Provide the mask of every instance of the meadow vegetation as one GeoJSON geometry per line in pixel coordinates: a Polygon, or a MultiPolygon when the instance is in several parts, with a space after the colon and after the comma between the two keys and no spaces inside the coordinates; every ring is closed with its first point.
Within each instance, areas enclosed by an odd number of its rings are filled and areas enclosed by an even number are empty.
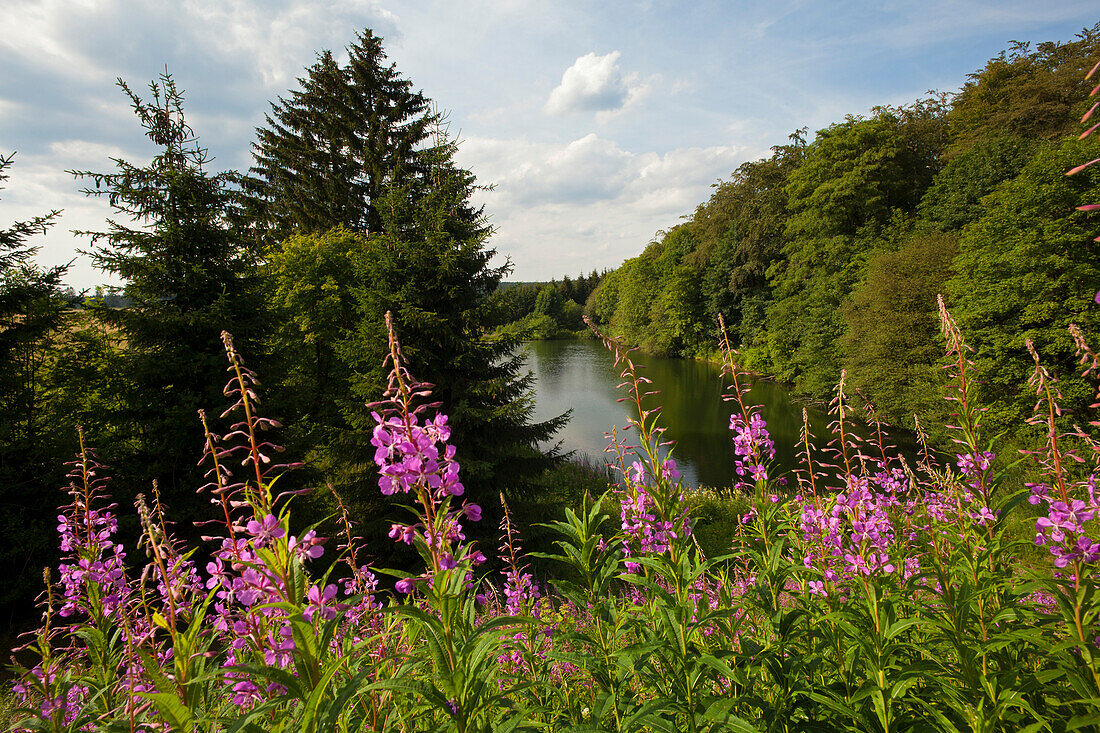
{"type": "MultiPolygon", "coordinates": [[[[855,436],[844,377],[833,393],[829,436],[802,435],[803,468],[792,477],[776,475],[766,419],[747,399],[747,378],[727,347],[726,373],[737,409],[729,424],[745,512],[734,516],[735,540],[723,555],[708,554],[693,513],[710,498],[687,499],[674,459],[661,456],[660,408],[629,351],[607,336],[636,415],[627,435],[612,434],[614,487],[541,525],[554,538],[552,551],[526,555],[504,499],[497,570],[485,572],[487,555],[465,532],[484,514],[465,494],[460,461],[443,408],[404,365],[402,348],[389,323],[388,389],[372,407],[378,490],[406,511],[386,532],[393,542],[415,548],[422,564],[408,570],[384,569],[365,561],[355,523],[340,501],[339,537],[292,529],[291,512],[300,492],[279,488],[289,465],[273,465],[275,422],[260,415],[258,380],[223,333],[229,365],[230,433],[207,432],[202,464],[213,506],[205,540],[217,547],[203,570],[175,535],[158,492],[136,499],[145,569],[130,570],[104,468],[86,443],[70,466],[69,502],[59,515],[60,583],[47,571],[42,626],[20,653],[27,662],[15,684],[17,728],[37,730],[607,730],[732,731],[1073,730],[1094,728],[1100,714],[1100,603],[1094,582],[1100,547],[1088,534],[1099,509],[1100,442],[1086,432],[1058,433],[1058,384],[1029,342],[1035,365],[1029,383],[1038,399],[1031,422],[1047,431],[1047,446],[1029,456],[1029,488],[1009,493],[1001,484],[1007,462],[985,431],[973,381],[971,351],[941,301],[957,454],[945,464],[927,449],[913,466],[894,452],[881,429],[867,442],[855,436]],[[1034,568],[1018,563],[1019,540],[1008,521],[1024,501],[1040,508],[1033,543],[1047,548],[1046,562],[1034,568]],[[535,558],[556,568],[542,577],[531,570],[535,558]],[[325,570],[316,563],[328,551],[338,560],[325,570]]],[[[1086,378],[1100,377],[1100,358],[1074,325],[1072,333],[1086,378]]]]}

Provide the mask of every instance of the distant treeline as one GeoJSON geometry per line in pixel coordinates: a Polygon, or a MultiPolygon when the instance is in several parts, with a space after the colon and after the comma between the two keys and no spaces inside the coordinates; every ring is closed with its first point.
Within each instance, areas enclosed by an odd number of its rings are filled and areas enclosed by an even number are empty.
{"type": "Polygon", "coordinates": [[[583,328],[583,306],[608,271],[598,272],[594,270],[588,275],[581,274],[574,278],[566,276],[560,281],[502,283],[490,299],[490,318],[488,325],[497,336],[525,339],[549,339],[570,336],[583,328]]]}
{"type": "Polygon", "coordinates": [[[849,116],[810,137],[801,129],[769,157],[742,165],[686,222],[663,232],[641,253],[604,277],[587,301],[586,312],[613,331],[654,354],[705,355],[716,351],[718,315],[722,315],[746,366],[792,383],[799,392],[824,400],[845,368],[849,382],[889,420],[912,426],[912,415],[949,412],[941,391],[942,340],[938,336],[937,297],[939,293],[975,350],[972,356],[984,393],[991,431],[1011,429],[1031,412],[1036,396],[1026,385],[1033,363],[1024,344],[1029,338],[1061,381],[1062,404],[1077,422],[1087,418],[1094,391],[1075,375],[1075,348],[1066,327],[1075,322],[1092,335],[1100,331],[1100,306],[1093,300],[1100,285],[1100,218],[1074,208],[1100,199],[1100,165],[1068,178],[1065,171],[1100,156],[1100,138],[1078,139],[1082,116],[1096,100],[1083,78],[1100,54],[1099,23],[1069,43],[1013,44],[970,77],[957,95],[933,95],[903,107],[876,107],[869,116],[849,116]]]}

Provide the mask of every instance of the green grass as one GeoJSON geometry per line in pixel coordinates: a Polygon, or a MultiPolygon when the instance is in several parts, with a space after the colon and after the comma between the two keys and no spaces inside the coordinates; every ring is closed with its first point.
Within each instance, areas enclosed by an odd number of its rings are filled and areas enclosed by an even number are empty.
{"type": "Polygon", "coordinates": [[[6,682],[0,689],[0,730],[7,730],[13,727],[18,719],[15,712],[18,704],[14,693],[10,687],[6,682]]]}
{"type": "Polygon", "coordinates": [[[701,487],[687,493],[686,498],[690,513],[695,519],[693,534],[700,547],[708,558],[716,558],[730,553],[733,548],[733,540],[742,516],[749,510],[751,502],[749,497],[730,488],[717,489],[708,487],[701,487]]]}

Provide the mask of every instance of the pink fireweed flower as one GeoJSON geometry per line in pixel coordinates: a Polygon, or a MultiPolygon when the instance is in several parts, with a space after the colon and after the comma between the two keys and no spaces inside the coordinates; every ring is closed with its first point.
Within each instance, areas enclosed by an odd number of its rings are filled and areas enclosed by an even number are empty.
{"type": "Polygon", "coordinates": [[[997,517],[995,513],[990,510],[988,506],[982,506],[978,512],[971,512],[971,516],[979,526],[985,526],[985,525],[996,521],[997,517]]]}
{"type": "Polygon", "coordinates": [[[312,586],[307,593],[308,605],[302,616],[308,621],[312,621],[313,617],[319,614],[323,620],[331,620],[337,616],[337,604],[333,603],[337,593],[337,587],[329,583],[322,591],[319,586],[312,586]]]}
{"type": "Polygon", "coordinates": [[[232,698],[232,704],[239,706],[247,706],[262,699],[259,693],[259,688],[252,682],[248,680],[243,680],[233,685],[232,690],[234,694],[232,698]]]}
{"type": "MultiPolygon", "coordinates": [[[[521,615],[541,598],[541,594],[537,582],[532,574],[518,569],[510,569],[505,574],[505,583],[503,591],[506,599],[506,611],[508,615],[521,615]]],[[[534,614],[538,616],[537,607],[534,614]]]]}
{"type": "Polygon", "coordinates": [[[315,530],[308,530],[300,537],[291,536],[288,541],[288,550],[297,556],[303,561],[307,559],[319,559],[324,553],[323,543],[326,539],[317,536],[315,530]]]}
{"type": "Polygon", "coordinates": [[[1063,501],[1052,501],[1046,486],[1038,485],[1032,487],[1033,503],[1037,504],[1043,501],[1048,503],[1048,515],[1037,518],[1035,543],[1041,546],[1046,544],[1055,558],[1054,565],[1062,569],[1072,562],[1094,563],[1100,561],[1100,547],[1086,533],[1085,525],[1096,516],[1098,509],[1094,491],[1095,475],[1087,481],[1090,501],[1071,499],[1068,504],[1063,501]]]}
{"type": "Polygon", "coordinates": [[[680,508],[678,516],[668,517],[662,516],[657,501],[655,492],[662,490],[654,483],[660,483],[674,492],[680,491],[678,481],[680,474],[674,460],[668,459],[661,462],[659,482],[651,481],[642,462],[637,460],[625,472],[627,480],[626,487],[617,491],[620,503],[621,528],[623,532],[621,547],[627,571],[631,573],[640,573],[641,565],[632,559],[645,554],[661,554],[667,552],[675,539],[689,537],[691,533],[690,519],[684,506],[682,490],[673,505],[680,508]]]}
{"type": "Polygon", "coordinates": [[[733,440],[735,459],[735,469],[738,476],[750,476],[755,481],[766,481],[768,477],[767,470],[767,462],[775,458],[774,444],[766,427],[766,422],[758,412],[750,415],[747,425],[743,416],[739,414],[731,415],[729,429],[734,432],[733,440]]]}
{"type": "Polygon", "coordinates": [[[378,413],[373,413],[376,423],[371,441],[376,448],[374,459],[380,470],[379,486],[383,494],[407,493],[417,486],[424,486],[443,496],[458,496],[465,492],[458,477],[459,465],[454,461],[455,447],[445,444],[450,435],[446,415],[441,414],[419,426],[417,415],[394,416],[384,420],[378,413]]]}
{"type": "Polygon", "coordinates": [[[123,545],[114,543],[110,538],[117,529],[117,519],[109,510],[89,510],[80,505],[74,505],[74,514],[83,511],[84,516],[71,519],[60,518],[58,529],[61,535],[61,547],[67,554],[59,565],[63,604],[59,612],[61,617],[68,617],[79,611],[88,614],[101,610],[110,618],[131,599],[131,591],[125,573],[126,552],[123,545]],[[93,596],[98,598],[98,608],[94,608],[90,603],[93,596]],[[91,597],[88,593],[92,587],[97,588],[91,597]]]}
{"type": "MultiPolygon", "coordinates": [[[[416,505],[412,508],[417,520],[407,525],[394,523],[389,532],[391,539],[416,546],[428,564],[428,572],[423,577],[432,583],[432,573],[453,571],[471,557],[472,549],[464,546],[465,538],[461,519],[480,520],[481,508],[474,503],[452,510],[452,498],[463,495],[465,490],[459,478],[460,467],[455,458],[456,448],[448,443],[451,433],[447,415],[438,412],[434,417],[425,417],[423,412],[435,405],[417,404],[430,398],[432,385],[415,381],[404,366],[399,343],[393,329],[392,314],[386,313],[386,323],[389,334],[389,352],[384,363],[390,366],[388,385],[382,401],[372,404],[380,410],[372,413],[375,423],[371,441],[375,448],[374,460],[379,470],[379,488],[383,495],[413,494],[416,505]]],[[[416,588],[414,579],[404,579],[396,584],[399,592],[410,593],[416,588]]]]}
{"type": "Polygon", "coordinates": [[[847,476],[845,490],[826,499],[802,496],[795,497],[800,509],[798,521],[806,554],[802,563],[808,568],[818,568],[830,582],[842,576],[855,577],[895,573],[897,566],[891,558],[897,534],[892,516],[901,505],[893,475],[883,470],[876,479],[859,476],[847,476]],[[872,487],[886,488],[881,492],[872,491],[872,487]]]}
{"type": "Polygon", "coordinates": [[[247,532],[253,536],[255,547],[263,547],[270,543],[271,540],[281,538],[286,534],[282,528],[279,519],[273,515],[268,514],[261,520],[250,520],[246,526],[247,532]]]}
{"type": "Polygon", "coordinates": [[[295,648],[293,637],[293,629],[289,624],[281,626],[277,633],[268,634],[263,651],[265,663],[270,666],[289,667],[292,662],[292,654],[295,648]]]}
{"type": "Polygon", "coordinates": [[[413,527],[397,523],[392,524],[388,534],[390,538],[411,546],[415,533],[413,527]]]}
{"type": "Polygon", "coordinates": [[[982,451],[974,454],[957,454],[957,465],[962,473],[966,476],[971,478],[976,477],[981,473],[989,470],[996,455],[989,451],[982,451]]]}
{"type": "Polygon", "coordinates": [[[258,603],[282,600],[278,592],[279,584],[270,576],[255,568],[245,568],[240,577],[234,579],[234,588],[236,599],[245,606],[251,606],[258,603]]]}
{"type": "Polygon", "coordinates": [[[448,570],[456,568],[461,545],[466,539],[460,520],[480,521],[482,508],[476,504],[467,504],[456,510],[439,510],[448,505],[450,498],[464,494],[464,488],[459,480],[459,465],[455,459],[455,447],[444,443],[451,436],[446,415],[440,414],[420,425],[415,414],[390,416],[387,420],[374,413],[377,424],[372,442],[376,447],[375,459],[380,471],[379,488],[384,495],[417,491],[419,500],[431,504],[424,507],[421,517],[435,517],[430,525],[425,521],[408,524],[394,523],[388,534],[395,541],[410,545],[418,538],[422,539],[434,558],[439,569],[448,570]]]}

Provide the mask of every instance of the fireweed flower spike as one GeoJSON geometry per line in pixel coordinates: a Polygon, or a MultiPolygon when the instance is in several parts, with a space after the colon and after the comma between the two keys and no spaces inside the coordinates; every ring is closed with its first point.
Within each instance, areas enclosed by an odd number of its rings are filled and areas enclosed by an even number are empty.
{"type": "MultiPolygon", "coordinates": [[[[502,572],[503,578],[504,611],[507,615],[517,617],[523,616],[538,620],[543,618],[545,608],[541,600],[543,596],[538,582],[522,559],[522,550],[505,497],[501,493],[500,498],[503,514],[500,526],[501,534],[500,556],[505,562],[502,572]]],[[[497,660],[498,667],[508,675],[519,678],[532,679],[537,673],[535,668],[545,662],[551,649],[555,624],[541,621],[536,625],[523,625],[513,632],[509,631],[497,660]]]]}
{"type": "Polygon", "coordinates": [[[775,457],[775,447],[760,411],[761,406],[745,404],[749,389],[747,376],[735,361],[736,353],[730,343],[723,316],[719,314],[719,335],[723,361],[723,376],[729,378],[732,388],[730,393],[723,395],[723,400],[736,402],[738,410],[730,418],[729,428],[734,434],[733,440],[738,488],[753,487],[767,483],[769,476],[768,465],[775,457]]]}
{"type": "Polygon", "coordinates": [[[203,585],[193,563],[181,553],[177,541],[169,532],[157,482],[153,481],[154,506],[151,510],[140,493],[136,498],[136,506],[143,530],[140,542],[150,559],[143,578],[150,575],[156,578],[158,594],[168,608],[167,620],[172,634],[176,633],[177,616],[188,612],[203,585]]]}
{"type": "Polygon", "coordinates": [[[503,516],[500,527],[502,533],[501,538],[500,554],[506,561],[504,584],[505,607],[508,614],[516,616],[531,612],[537,617],[539,611],[535,606],[541,595],[538,584],[526,565],[521,562],[522,549],[519,543],[518,536],[512,524],[509,509],[502,493],[500,499],[503,511],[503,516]]]}
{"type": "Polygon", "coordinates": [[[639,373],[643,366],[634,363],[630,355],[634,350],[625,348],[615,339],[604,335],[586,315],[585,322],[593,332],[615,356],[615,366],[621,368],[619,388],[626,388],[628,397],[619,399],[633,402],[635,416],[628,421],[638,432],[642,460],[633,460],[628,468],[626,464],[630,459],[629,448],[617,439],[617,432],[613,431],[608,451],[616,454],[616,469],[625,479],[617,492],[621,509],[622,549],[628,572],[639,573],[642,566],[633,559],[642,555],[667,553],[675,540],[687,540],[691,535],[691,522],[684,499],[680,473],[673,458],[660,458],[660,448],[667,444],[659,442],[664,429],[659,424],[660,406],[648,407],[647,399],[658,394],[646,387],[652,382],[639,373]]]}
{"type": "MultiPolygon", "coordinates": [[[[1096,656],[1097,636],[1096,620],[1100,615],[1094,587],[1100,555],[1097,528],[1089,525],[1100,513],[1100,497],[1096,496],[1100,471],[1094,463],[1090,472],[1075,481],[1072,466],[1086,463],[1072,448],[1072,439],[1081,439],[1093,452],[1094,460],[1098,455],[1096,442],[1078,427],[1068,434],[1060,433],[1057,422],[1063,413],[1057,402],[1061,397],[1054,379],[1042,364],[1030,338],[1026,344],[1035,364],[1029,383],[1035,390],[1038,399],[1029,423],[1044,430],[1046,438],[1045,450],[1026,452],[1038,463],[1042,481],[1029,484],[1031,505],[1045,505],[1046,514],[1035,520],[1036,545],[1048,546],[1056,571],[1047,588],[1056,599],[1076,654],[1084,663],[1096,694],[1100,692],[1100,660],[1096,656]]],[[[1086,343],[1079,328],[1070,327],[1086,375],[1093,374],[1099,362],[1086,343]]]]}
{"type": "MultiPolygon", "coordinates": [[[[357,543],[361,538],[355,535],[347,507],[341,497],[330,484],[328,488],[337,502],[342,530],[341,543],[339,547],[340,557],[349,570],[349,576],[342,581],[344,595],[358,597],[357,601],[351,600],[343,606],[345,612],[344,621],[345,633],[358,644],[372,635],[375,640],[372,653],[380,655],[385,651],[385,639],[379,632],[381,627],[379,610],[383,607],[375,594],[378,588],[378,579],[370,569],[360,564],[357,558],[359,547],[357,543]]],[[[309,551],[320,548],[311,546],[309,551]]]]}
{"type": "MultiPolygon", "coordinates": [[[[392,315],[387,312],[386,319],[390,350],[384,362],[391,369],[383,401],[370,404],[376,424],[370,441],[375,448],[374,460],[379,469],[378,489],[385,495],[412,494],[417,502],[414,512],[418,521],[392,525],[388,536],[396,541],[415,545],[426,553],[430,573],[451,570],[466,558],[476,565],[484,557],[465,543],[462,519],[480,520],[480,507],[469,503],[452,510],[452,501],[465,493],[459,477],[460,467],[455,458],[456,448],[448,443],[451,433],[446,414],[438,413],[433,417],[425,417],[426,410],[438,407],[438,403],[428,403],[433,385],[416,381],[405,368],[399,342],[394,331],[392,315]]],[[[397,583],[397,591],[410,594],[416,585],[411,578],[397,583]]]]}
{"type": "MultiPolygon", "coordinates": [[[[1100,378],[1100,355],[1089,346],[1078,324],[1071,324],[1068,329],[1075,343],[1076,354],[1082,367],[1082,377],[1095,379],[1100,378]]],[[[1089,444],[1093,453],[1094,463],[1100,466],[1100,444],[1078,427],[1077,436],[1089,444]]],[[[1096,410],[1100,409],[1100,382],[1098,382],[1094,403],[1090,405],[1090,409],[1096,410]]],[[[1088,422],[1090,426],[1100,428],[1100,418],[1088,422]]]]}
{"type": "Polygon", "coordinates": [[[1045,481],[1031,485],[1030,503],[1034,505],[1047,504],[1047,515],[1037,518],[1035,544],[1047,546],[1054,557],[1054,565],[1061,569],[1072,564],[1075,577],[1082,572],[1082,565],[1100,562],[1100,545],[1087,535],[1085,525],[1093,519],[1100,507],[1100,501],[1096,495],[1097,473],[1093,473],[1079,484],[1087,501],[1076,496],[1066,463],[1081,463],[1082,459],[1063,445],[1066,436],[1059,434],[1055,419],[1062,414],[1057,402],[1061,396],[1056,387],[1056,381],[1042,365],[1033,343],[1029,339],[1026,344],[1036,366],[1029,381],[1039,397],[1031,423],[1046,430],[1046,451],[1030,453],[1038,460],[1045,481]]]}
{"type": "Polygon", "coordinates": [[[105,503],[109,498],[105,492],[109,479],[103,475],[106,469],[98,462],[92,449],[86,445],[83,430],[78,427],[79,451],[77,459],[70,464],[68,493],[72,501],[57,518],[63,560],[60,567],[64,601],[58,615],[68,617],[79,612],[95,619],[116,618],[121,608],[130,601],[131,590],[125,575],[126,554],[122,545],[114,542],[113,537],[118,532],[118,521],[113,511],[116,505],[105,503]]]}
{"type": "MultiPolygon", "coordinates": [[[[223,462],[231,458],[238,460],[242,467],[251,468],[249,480],[235,487],[243,489],[245,501],[251,504],[256,515],[263,517],[272,514],[275,499],[270,492],[271,481],[269,477],[272,471],[296,468],[302,464],[272,464],[272,454],[284,452],[283,447],[263,437],[263,433],[282,427],[278,421],[258,416],[257,410],[260,400],[257,392],[260,385],[257,375],[245,366],[234,346],[231,334],[223,331],[221,336],[229,363],[227,370],[232,374],[223,391],[226,396],[237,401],[222,413],[222,419],[236,412],[242,416],[218,442],[230,443],[229,447],[216,451],[207,428],[207,448],[215,458],[223,462]]],[[[213,461],[214,484],[221,489],[221,472],[226,469],[219,468],[217,461],[213,461]]]]}
{"type": "Polygon", "coordinates": [[[213,494],[211,502],[221,506],[226,536],[205,538],[221,543],[206,566],[208,577],[204,587],[214,595],[209,619],[218,640],[226,646],[226,678],[235,705],[248,707],[285,691],[281,685],[263,680],[260,685],[245,672],[235,670],[242,665],[256,664],[292,669],[296,645],[292,627],[293,607],[300,607],[304,620],[317,623],[331,620],[343,607],[335,601],[335,585],[311,585],[303,567],[324,554],[323,539],[310,529],[297,536],[288,533],[289,497],[294,492],[272,493],[272,486],[280,472],[301,464],[273,464],[272,456],[284,450],[266,435],[281,424],[259,415],[259,379],[244,364],[228,333],[222,332],[230,377],[223,394],[235,401],[221,416],[237,418],[226,436],[217,436],[211,429],[204,411],[199,413],[204,427],[203,462],[208,465],[207,484],[199,490],[213,494]],[[245,472],[245,478],[237,480],[231,467],[245,472]]]}

